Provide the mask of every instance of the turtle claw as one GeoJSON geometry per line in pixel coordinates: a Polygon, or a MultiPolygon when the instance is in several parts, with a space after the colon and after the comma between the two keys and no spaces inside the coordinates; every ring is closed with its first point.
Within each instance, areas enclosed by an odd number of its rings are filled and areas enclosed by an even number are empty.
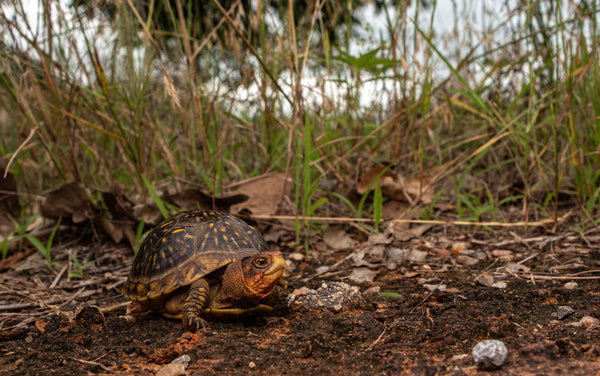
{"type": "Polygon", "coordinates": [[[183,324],[185,329],[192,331],[197,331],[201,329],[206,330],[208,326],[206,320],[203,319],[199,317],[195,316],[196,317],[192,317],[183,320],[183,324]]]}

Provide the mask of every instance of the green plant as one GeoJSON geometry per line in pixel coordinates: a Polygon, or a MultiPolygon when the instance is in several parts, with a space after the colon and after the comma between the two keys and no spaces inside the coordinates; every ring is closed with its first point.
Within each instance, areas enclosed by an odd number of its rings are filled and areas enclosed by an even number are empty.
{"type": "Polygon", "coordinates": [[[52,262],[51,255],[51,250],[53,241],[61,222],[60,218],[56,223],[53,229],[48,238],[46,244],[43,244],[40,240],[35,237],[31,235],[26,235],[27,240],[45,257],[48,267],[53,268],[56,264],[52,262]]]}
{"type": "Polygon", "coordinates": [[[68,253],[71,260],[75,266],[75,268],[71,270],[69,276],[74,279],[83,279],[84,273],[84,269],[85,269],[94,264],[94,262],[90,261],[83,265],[81,263],[72,253],[68,253]]]}
{"type": "MultiPolygon", "coordinates": [[[[352,202],[345,197],[335,192],[331,193],[336,197],[346,204],[353,212],[356,218],[362,218],[363,209],[366,202],[372,191],[373,191],[373,218],[375,226],[380,222],[382,218],[383,196],[381,190],[380,179],[391,166],[386,166],[369,184],[366,189],[359,202],[358,206],[355,207],[352,202]]],[[[369,231],[373,229],[369,227],[369,231]]]]}
{"type": "Polygon", "coordinates": [[[21,249],[23,245],[23,240],[29,227],[38,217],[38,215],[34,215],[27,217],[25,216],[25,212],[22,208],[19,221],[18,221],[13,218],[10,218],[15,228],[4,238],[0,244],[0,250],[2,253],[2,259],[5,259],[8,255],[9,249],[12,243],[16,241],[18,242],[18,248],[21,249]]]}
{"type": "Polygon", "coordinates": [[[145,224],[144,220],[142,219],[138,224],[136,231],[136,241],[134,251],[135,254],[137,254],[140,248],[142,242],[145,236],[144,232],[144,228],[145,224]]]}
{"type": "Polygon", "coordinates": [[[378,292],[378,295],[381,296],[396,298],[401,298],[402,296],[402,294],[393,292],[378,292]]]}

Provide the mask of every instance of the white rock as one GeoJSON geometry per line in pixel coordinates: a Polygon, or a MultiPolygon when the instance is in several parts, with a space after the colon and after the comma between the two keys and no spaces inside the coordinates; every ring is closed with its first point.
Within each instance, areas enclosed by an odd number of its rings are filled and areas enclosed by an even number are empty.
{"type": "Polygon", "coordinates": [[[577,288],[578,288],[578,284],[579,283],[572,281],[564,284],[564,288],[569,290],[573,290],[577,288]]]}
{"type": "Polygon", "coordinates": [[[186,371],[185,372],[185,367],[181,364],[173,364],[171,363],[166,365],[162,368],[156,373],[156,376],[176,376],[185,375],[186,371]]]}
{"type": "Polygon", "coordinates": [[[188,355],[183,355],[171,361],[171,364],[180,364],[187,368],[191,360],[190,356],[188,355]]]}
{"type": "Polygon", "coordinates": [[[498,340],[485,340],[480,342],[473,348],[472,352],[473,358],[477,366],[481,369],[493,369],[501,367],[507,359],[508,351],[504,343],[498,340]]]}

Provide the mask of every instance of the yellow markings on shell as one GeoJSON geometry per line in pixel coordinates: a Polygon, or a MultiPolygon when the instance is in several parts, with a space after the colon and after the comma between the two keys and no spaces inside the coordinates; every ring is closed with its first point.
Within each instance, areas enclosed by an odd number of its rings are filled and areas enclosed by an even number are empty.
{"type": "Polygon", "coordinates": [[[235,232],[233,233],[237,236],[231,238],[230,240],[231,240],[236,247],[237,248],[239,248],[239,244],[237,243],[236,239],[239,239],[240,237],[239,233],[235,232]]]}
{"type": "Polygon", "coordinates": [[[163,223],[160,227],[161,228],[163,228],[169,226],[174,222],[172,221],[167,221],[163,223]]]}
{"type": "Polygon", "coordinates": [[[189,239],[193,239],[194,237],[193,235],[189,234],[185,234],[184,237],[189,239]]]}
{"type": "Polygon", "coordinates": [[[204,238],[204,240],[203,240],[201,245],[201,249],[204,249],[206,244],[206,240],[207,240],[210,234],[209,233],[205,233],[204,238]]]}
{"type": "Polygon", "coordinates": [[[183,228],[179,228],[174,230],[170,233],[174,234],[178,233],[182,231],[184,231],[184,230],[183,228]]]}
{"type": "MultiPolygon", "coordinates": [[[[163,261],[167,259],[167,256],[165,252],[164,251],[160,251],[160,256],[163,261]]],[[[170,247],[169,246],[169,251],[172,252],[172,248],[170,247]]]]}
{"type": "Polygon", "coordinates": [[[152,254],[152,255],[148,260],[145,267],[144,272],[143,274],[147,275],[148,274],[148,270],[150,267],[154,267],[155,262],[156,254],[152,254]]]}

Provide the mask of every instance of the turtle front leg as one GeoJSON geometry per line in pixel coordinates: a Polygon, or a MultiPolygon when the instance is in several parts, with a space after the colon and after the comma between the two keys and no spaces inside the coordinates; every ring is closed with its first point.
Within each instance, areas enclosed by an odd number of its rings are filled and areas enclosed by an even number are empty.
{"type": "Polygon", "coordinates": [[[260,303],[265,304],[271,307],[273,307],[278,303],[283,300],[283,295],[284,291],[287,287],[287,283],[283,280],[279,280],[270,295],[263,299],[262,299],[260,303]]]}
{"type": "Polygon", "coordinates": [[[209,284],[207,280],[203,278],[201,278],[190,285],[187,297],[184,302],[181,312],[182,312],[182,319],[184,327],[189,330],[197,330],[201,327],[206,329],[206,321],[200,316],[207,303],[209,292],[209,284]]]}

